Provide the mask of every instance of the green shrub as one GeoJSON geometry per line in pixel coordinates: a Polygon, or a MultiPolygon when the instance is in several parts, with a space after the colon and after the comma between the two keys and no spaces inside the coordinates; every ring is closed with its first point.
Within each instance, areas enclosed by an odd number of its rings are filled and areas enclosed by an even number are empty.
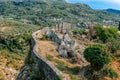
{"type": "Polygon", "coordinates": [[[100,27],[102,26],[97,26],[96,28],[95,26],[96,33],[97,34],[93,37],[98,38],[105,43],[108,42],[109,39],[114,38],[114,39],[118,38],[118,29],[114,27],[106,28],[100,27]]]}
{"type": "Polygon", "coordinates": [[[44,34],[41,40],[49,40],[49,38],[47,34],[44,34]]]}
{"type": "Polygon", "coordinates": [[[34,73],[33,73],[30,75],[32,79],[33,80],[45,80],[42,78],[45,78],[44,73],[40,72],[36,74],[34,73]]]}
{"type": "Polygon", "coordinates": [[[63,77],[60,75],[58,75],[58,80],[63,80],[63,77]]]}
{"type": "Polygon", "coordinates": [[[118,49],[119,51],[120,49],[120,41],[119,41],[115,39],[110,39],[108,43],[107,42],[106,46],[111,53],[116,53],[118,49]]]}
{"type": "Polygon", "coordinates": [[[118,76],[118,74],[111,68],[105,68],[103,71],[103,73],[104,75],[109,77],[112,78],[117,78],[118,76]]]}
{"type": "Polygon", "coordinates": [[[103,46],[101,45],[100,45],[96,44],[98,45],[93,45],[88,47],[88,48],[85,49],[84,54],[85,59],[89,62],[90,62],[92,68],[97,71],[101,70],[104,66],[110,62],[110,58],[108,53],[105,51],[103,46]]]}
{"type": "Polygon", "coordinates": [[[54,57],[48,54],[46,55],[46,59],[50,60],[48,61],[53,61],[54,59],[52,58],[54,57]]]}
{"type": "Polygon", "coordinates": [[[79,34],[81,35],[84,34],[86,35],[88,33],[84,30],[86,29],[75,29],[72,31],[74,35],[79,34]]]}
{"type": "Polygon", "coordinates": [[[31,57],[27,62],[27,64],[32,65],[34,63],[35,63],[33,59],[31,57]]]}

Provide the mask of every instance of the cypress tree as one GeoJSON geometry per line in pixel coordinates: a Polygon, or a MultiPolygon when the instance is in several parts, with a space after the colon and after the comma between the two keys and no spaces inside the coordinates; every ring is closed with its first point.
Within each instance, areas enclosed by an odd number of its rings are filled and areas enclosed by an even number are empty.
{"type": "Polygon", "coordinates": [[[118,29],[120,32],[120,21],[119,23],[118,29]]]}

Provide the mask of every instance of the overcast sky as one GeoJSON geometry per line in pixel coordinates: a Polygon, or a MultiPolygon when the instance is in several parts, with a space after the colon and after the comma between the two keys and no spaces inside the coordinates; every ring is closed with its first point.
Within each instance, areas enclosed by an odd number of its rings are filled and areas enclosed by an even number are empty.
{"type": "Polygon", "coordinates": [[[66,0],[67,2],[78,3],[78,2],[87,4],[93,8],[96,9],[105,9],[109,8],[118,9],[120,10],[120,0],[66,0]]]}

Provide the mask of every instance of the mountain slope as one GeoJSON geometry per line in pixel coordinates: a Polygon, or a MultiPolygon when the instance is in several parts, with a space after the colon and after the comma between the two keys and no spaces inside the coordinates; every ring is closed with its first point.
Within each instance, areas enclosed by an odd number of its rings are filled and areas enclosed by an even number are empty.
{"type": "Polygon", "coordinates": [[[74,4],[68,3],[63,0],[17,0],[19,1],[11,0],[12,1],[7,0],[9,1],[4,2],[6,1],[1,2],[3,1],[0,2],[0,13],[1,17],[7,18],[11,18],[16,20],[18,21],[25,22],[29,24],[33,24],[43,26],[52,26],[56,24],[60,18],[64,21],[69,22],[76,25],[82,23],[82,22],[87,23],[89,22],[102,24],[103,22],[103,20],[112,20],[113,25],[117,25],[113,23],[116,22],[120,20],[120,18],[119,20],[120,15],[117,15],[113,14],[103,11],[99,11],[91,9],[88,5],[82,4],[74,4]]]}

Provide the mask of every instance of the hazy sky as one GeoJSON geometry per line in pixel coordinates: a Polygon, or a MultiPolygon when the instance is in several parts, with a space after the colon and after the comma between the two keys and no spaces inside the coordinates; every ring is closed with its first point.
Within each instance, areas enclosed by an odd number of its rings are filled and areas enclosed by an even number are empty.
{"type": "Polygon", "coordinates": [[[71,2],[75,3],[78,2],[87,4],[93,8],[96,9],[105,9],[109,8],[118,9],[120,10],[120,0],[66,0],[67,2],[71,2]]]}

